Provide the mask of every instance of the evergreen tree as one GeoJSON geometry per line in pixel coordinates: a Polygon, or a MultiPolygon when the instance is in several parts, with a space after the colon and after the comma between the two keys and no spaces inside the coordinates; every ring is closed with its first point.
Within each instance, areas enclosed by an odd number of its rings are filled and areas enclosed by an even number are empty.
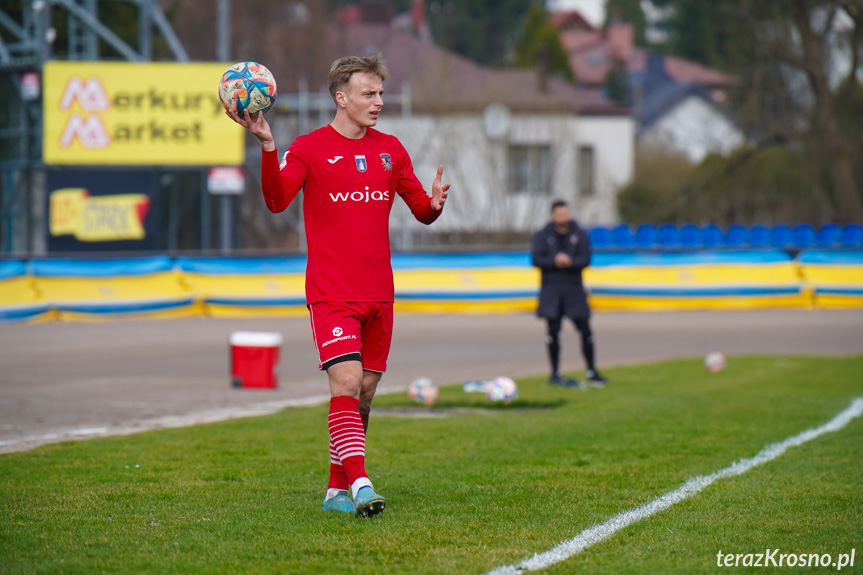
{"type": "Polygon", "coordinates": [[[551,21],[545,8],[539,4],[533,2],[528,11],[521,34],[516,42],[514,58],[516,66],[527,68],[532,68],[538,65],[545,65],[548,73],[568,80],[572,80],[572,72],[569,63],[569,59],[561,44],[558,31],[551,21]]]}
{"type": "Polygon", "coordinates": [[[436,43],[445,48],[476,62],[490,66],[503,66],[512,63],[513,47],[531,0],[432,0],[427,3],[428,20],[436,43]]]}

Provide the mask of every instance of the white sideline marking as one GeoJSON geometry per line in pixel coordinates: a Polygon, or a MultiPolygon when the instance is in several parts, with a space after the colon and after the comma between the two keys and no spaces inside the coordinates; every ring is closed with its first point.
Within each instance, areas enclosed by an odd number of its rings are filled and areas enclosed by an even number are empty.
{"type": "MultiPolygon", "coordinates": [[[[198,411],[180,415],[168,415],[150,419],[134,420],[109,426],[75,429],[61,429],[48,433],[0,440],[0,453],[22,451],[34,448],[44,444],[60,441],[88,439],[102,437],[133,434],[152,430],[185,427],[216,422],[238,418],[268,415],[292,407],[305,407],[323,404],[330,400],[330,394],[309,396],[301,398],[271,401],[243,406],[198,411]]],[[[376,395],[380,395],[407,391],[407,385],[387,386],[378,388],[376,395]]]]}
{"type": "Polygon", "coordinates": [[[699,492],[720,478],[740,475],[757,466],[777,458],[790,448],[798,446],[814,439],[826,433],[839,430],[863,413],[863,398],[855,398],[848,407],[828,422],[822,425],[768,446],[753,457],[740,460],[723,469],[706,476],[697,476],[689,479],[678,488],[640,507],[626,511],[615,516],[603,523],[585,530],[572,539],[559,544],[548,551],[538,554],[517,564],[499,567],[489,571],[487,575],[510,575],[543,569],[562,561],[609,537],[619,530],[631,524],[646,518],[675,504],[699,492]]]}

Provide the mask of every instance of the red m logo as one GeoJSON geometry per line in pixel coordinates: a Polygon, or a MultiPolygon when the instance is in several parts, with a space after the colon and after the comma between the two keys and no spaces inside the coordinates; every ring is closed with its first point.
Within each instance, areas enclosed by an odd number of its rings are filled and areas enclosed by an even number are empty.
{"type": "Polygon", "coordinates": [[[73,105],[76,100],[85,111],[103,111],[109,108],[111,103],[99,79],[95,76],[88,78],[84,83],[80,76],[72,76],[69,80],[64,90],[63,96],[60,103],[60,110],[68,111],[73,105]]]}

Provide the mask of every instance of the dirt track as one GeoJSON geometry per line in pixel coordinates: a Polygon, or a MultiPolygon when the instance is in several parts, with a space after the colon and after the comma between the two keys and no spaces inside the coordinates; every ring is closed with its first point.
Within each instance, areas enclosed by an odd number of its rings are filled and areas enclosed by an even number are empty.
{"type": "MultiPolygon", "coordinates": [[[[325,376],[316,370],[316,356],[307,319],[270,319],[238,320],[184,319],[96,323],[0,324],[0,452],[18,451],[55,441],[190,424],[271,412],[288,406],[321,402],[328,396],[325,376]],[[275,331],[283,333],[278,390],[235,389],[230,386],[228,336],[238,330],[275,331]]],[[[863,353],[863,311],[805,311],[764,310],[747,312],[597,313],[593,321],[600,366],[702,355],[716,349],[732,355],[763,353],[776,354],[841,355],[863,353]]],[[[440,383],[545,372],[544,324],[531,315],[494,316],[397,316],[389,368],[380,389],[402,389],[414,377],[427,376],[440,383]]],[[[567,370],[583,369],[577,337],[569,323],[563,336],[563,367],[567,370]]]]}

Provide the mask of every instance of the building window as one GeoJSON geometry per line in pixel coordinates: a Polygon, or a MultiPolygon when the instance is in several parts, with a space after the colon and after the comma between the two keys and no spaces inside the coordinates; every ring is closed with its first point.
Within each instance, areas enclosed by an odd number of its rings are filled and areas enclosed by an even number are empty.
{"type": "Polygon", "coordinates": [[[579,146],[577,166],[578,172],[578,190],[580,195],[589,197],[595,195],[595,154],[593,146],[579,146]]]}
{"type": "Polygon", "coordinates": [[[549,194],[551,183],[551,145],[510,145],[508,151],[508,188],[511,193],[532,193],[549,194]]]}

